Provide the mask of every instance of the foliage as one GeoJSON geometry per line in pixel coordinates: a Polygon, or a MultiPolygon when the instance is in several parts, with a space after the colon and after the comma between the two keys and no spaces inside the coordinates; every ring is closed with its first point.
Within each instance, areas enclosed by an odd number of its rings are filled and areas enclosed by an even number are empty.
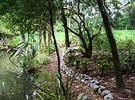
{"type": "MultiPolygon", "coordinates": [[[[55,52],[56,50],[54,45],[50,45],[50,52],[55,52]]],[[[48,52],[49,51],[49,47],[47,45],[46,48],[44,51],[44,52],[48,52]]]]}
{"type": "Polygon", "coordinates": [[[76,60],[75,61],[76,57],[74,54],[69,54],[71,55],[67,56],[68,60],[66,60],[66,64],[67,63],[71,65],[75,65],[74,64],[76,60]]]}
{"type": "Polygon", "coordinates": [[[50,63],[50,58],[44,54],[38,54],[34,59],[35,63],[34,61],[36,67],[36,65],[40,65],[44,64],[45,65],[50,63]]]}
{"type": "MultiPolygon", "coordinates": [[[[18,59],[20,59],[21,57],[22,60],[18,60],[21,66],[21,67],[25,69],[26,68],[30,68],[35,66],[33,66],[34,58],[37,54],[38,51],[37,46],[36,44],[32,43],[30,43],[25,41],[21,43],[16,47],[18,47],[16,52],[15,50],[11,55],[9,59],[11,59],[14,55],[14,57],[18,57],[18,59]]],[[[9,51],[12,50],[11,48],[9,51]]]]}
{"type": "Polygon", "coordinates": [[[128,51],[133,50],[135,49],[134,42],[131,38],[131,40],[129,39],[125,40],[127,41],[121,40],[117,41],[118,47],[119,52],[121,52],[125,50],[127,51],[128,49],[128,51]]]}
{"type": "Polygon", "coordinates": [[[8,39],[6,41],[5,47],[6,45],[14,47],[16,47],[19,43],[20,45],[21,39],[15,39],[13,38],[12,40],[8,39]]]}
{"type": "Polygon", "coordinates": [[[123,15],[116,20],[118,20],[118,24],[119,30],[126,29],[134,29],[132,28],[131,28],[130,23],[130,19],[129,12],[124,12],[126,13],[122,14],[123,15]]]}
{"type": "Polygon", "coordinates": [[[126,53],[121,53],[119,54],[121,66],[121,69],[123,74],[127,73],[131,73],[135,72],[134,68],[135,70],[135,54],[134,50],[133,52],[129,50],[130,51],[126,51],[126,53]]]}
{"type": "Polygon", "coordinates": [[[80,63],[80,68],[84,68],[86,71],[86,68],[90,66],[91,62],[89,62],[87,58],[83,58],[80,63]]]}
{"type": "Polygon", "coordinates": [[[32,56],[29,56],[23,55],[23,58],[21,62],[20,63],[21,68],[25,69],[29,68],[34,67],[34,60],[32,56]]]}
{"type": "MultiPolygon", "coordinates": [[[[36,91],[37,97],[35,97],[36,99],[41,100],[68,100],[72,99],[69,97],[71,96],[70,91],[75,78],[75,75],[74,75],[72,80],[70,84],[69,86],[69,80],[67,75],[66,85],[65,87],[63,82],[61,83],[60,83],[60,79],[58,78],[61,78],[57,75],[56,74],[55,72],[51,74],[51,73],[46,74],[47,70],[42,70],[42,73],[40,74],[40,78],[35,81],[34,85],[38,90],[36,91]],[[65,89],[65,93],[62,92],[62,86],[61,88],[59,84],[62,84],[63,88],[65,89]]],[[[82,100],[84,100],[90,95],[84,95],[84,93],[80,94],[76,100],[80,100],[82,96],[84,99],[82,100]]]]}
{"type": "Polygon", "coordinates": [[[72,66],[76,65],[75,66],[76,69],[81,68],[86,70],[87,68],[88,67],[89,67],[91,62],[89,62],[87,58],[82,58],[84,57],[80,54],[75,54],[77,55],[73,54],[71,54],[67,56],[67,58],[66,63],[72,66]]]}
{"type": "Polygon", "coordinates": [[[93,43],[93,45],[94,49],[99,50],[110,50],[110,45],[108,41],[107,42],[108,39],[105,33],[105,30],[103,28],[101,33],[102,34],[100,34],[94,38],[93,43]]]}
{"type": "Polygon", "coordinates": [[[64,29],[61,22],[57,22],[54,27],[56,32],[64,32],[64,29]]]}
{"type": "Polygon", "coordinates": [[[98,56],[96,62],[96,63],[99,68],[98,67],[99,71],[99,74],[102,75],[107,75],[110,69],[111,69],[112,63],[108,63],[107,59],[101,56],[98,56]]]}
{"type": "Polygon", "coordinates": [[[74,62],[75,68],[77,69],[81,68],[79,67],[81,62],[80,59],[76,59],[74,62]]]}

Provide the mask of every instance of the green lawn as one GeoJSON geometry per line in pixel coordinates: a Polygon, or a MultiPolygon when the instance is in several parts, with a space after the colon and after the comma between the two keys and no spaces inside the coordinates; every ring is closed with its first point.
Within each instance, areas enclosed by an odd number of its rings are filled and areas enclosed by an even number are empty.
{"type": "Polygon", "coordinates": [[[132,39],[135,43],[135,30],[113,30],[113,33],[117,40],[118,39],[125,40],[128,39],[132,39]]]}
{"type": "MultiPolygon", "coordinates": [[[[128,39],[132,39],[135,43],[135,30],[113,30],[113,33],[116,39],[118,40],[122,39],[120,40],[126,40],[126,37],[128,39]]],[[[64,43],[65,39],[65,33],[63,32],[55,32],[55,36],[58,44],[60,43],[64,43]]],[[[71,38],[71,37],[75,35],[72,33],[70,33],[69,37],[71,38]]],[[[21,39],[21,35],[14,38],[18,39],[21,39]]],[[[35,35],[35,38],[38,42],[38,37],[39,36],[35,35]]],[[[27,36],[26,34],[26,38],[27,40],[27,36]]],[[[43,43],[43,38],[42,41],[43,43]]]]}
{"type": "MultiPolygon", "coordinates": [[[[126,40],[126,38],[129,39],[131,39],[135,41],[135,30],[113,30],[113,33],[116,38],[117,39],[126,40]]],[[[65,36],[64,32],[59,32],[55,33],[56,38],[58,42],[61,42],[65,40],[65,36]]],[[[70,37],[72,37],[71,35],[70,37]]],[[[71,32],[71,34],[72,34],[72,33],[71,32]]]]}

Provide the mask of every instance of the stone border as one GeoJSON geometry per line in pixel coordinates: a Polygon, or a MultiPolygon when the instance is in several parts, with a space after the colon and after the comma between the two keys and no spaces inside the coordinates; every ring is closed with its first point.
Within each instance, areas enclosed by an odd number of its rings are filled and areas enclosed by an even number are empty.
{"type": "MultiPolygon", "coordinates": [[[[100,86],[100,83],[96,80],[95,80],[90,77],[89,76],[78,73],[76,73],[75,78],[79,80],[87,85],[92,89],[95,89],[99,94],[100,92],[100,94],[104,99],[105,100],[109,100],[113,99],[113,97],[110,92],[110,91],[105,89],[107,88],[103,86],[100,86]]],[[[71,71],[73,70],[67,67],[65,62],[64,61],[65,57],[64,50],[61,57],[61,58],[60,64],[61,70],[65,72],[66,74],[67,75],[71,77],[75,74],[74,71],[71,71]]],[[[76,47],[72,49],[72,50],[76,49],[76,47]]],[[[69,50],[68,48],[67,51],[69,50]]]]}

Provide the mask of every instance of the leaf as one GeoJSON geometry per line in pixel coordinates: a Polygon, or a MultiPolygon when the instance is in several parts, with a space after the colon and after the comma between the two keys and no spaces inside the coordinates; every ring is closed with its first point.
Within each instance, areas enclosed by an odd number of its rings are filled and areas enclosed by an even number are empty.
{"type": "Polygon", "coordinates": [[[36,91],[37,97],[38,95],[39,100],[44,100],[41,95],[37,92],[36,91]]]}
{"type": "Polygon", "coordinates": [[[75,78],[76,73],[73,77],[73,78],[70,85],[69,90],[69,92],[71,88],[75,78]]]}
{"type": "Polygon", "coordinates": [[[82,100],[84,100],[89,96],[91,95],[85,95],[82,100]]]}
{"type": "Polygon", "coordinates": [[[17,56],[21,51],[24,47],[24,45],[19,49],[18,49],[14,56],[17,56]]]}
{"type": "Polygon", "coordinates": [[[13,57],[16,52],[17,51],[13,52],[9,58],[9,60],[13,57]]]}
{"type": "Polygon", "coordinates": [[[77,100],[81,100],[81,98],[84,94],[85,93],[81,93],[78,97],[77,100]]]}
{"type": "Polygon", "coordinates": [[[51,94],[50,91],[41,89],[41,88],[35,85],[34,84],[35,87],[42,91],[44,91],[42,92],[54,99],[56,98],[56,96],[51,94]]]}
{"type": "Polygon", "coordinates": [[[59,77],[56,73],[57,78],[58,76],[59,81],[58,81],[60,85],[63,85],[64,87],[64,84],[61,79],[60,76],[59,77]]]}
{"type": "Polygon", "coordinates": [[[68,86],[68,74],[67,76],[66,85],[66,89],[65,100],[68,100],[68,91],[69,93],[68,86]]]}

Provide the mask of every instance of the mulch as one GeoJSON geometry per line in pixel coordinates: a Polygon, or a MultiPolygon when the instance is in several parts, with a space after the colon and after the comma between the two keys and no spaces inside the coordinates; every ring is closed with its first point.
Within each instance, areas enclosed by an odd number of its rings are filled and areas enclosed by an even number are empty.
{"type": "MultiPolygon", "coordinates": [[[[135,100],[135,73],[129,74],[125,74],[123,75],[124,79],[124,82],[126,87],[124,91],[118,91],[116,87],[116,83],[115,79],[114,74],[113,72],[110,72],[109,75],[104,76],[100,76],[99,73],[98,67],[95,62],[95,59],[91,57],[89,60],[91,63],[91,65],[88,69],[87,67],[87,72],[85,69],[85,71],[81,69],[76,70],[75,67],[76,66],[72,66],[66,65],[70,68],[75,71],[79,73],[85,74],[96,80],[100,82],[101,85],[106,87],[107,90],[109,90],[114,98],[114,100],[135,100]]],[[[85,95],[91,95],[85,100],[103,100],[103,99],[98,92],[93,91],[92,89],[83,83],[81,82],[77,82],[79,81],[75,79],[75,80],[73,84],[70,93],[71,91],[70,95],[71,93],[71,97],[70,99],[74,100],[74,98],[77,94],[78,97],[80,93],[85,93],[85,95]]],[[[56,54],[52,56],[50,56],[51,62],[50,64],[46,65],[45,65],[41,68],[47,70],[47,73],[54,73],[52,72],[57,71],[57,56],[56,54]]],[[[63,72],[62,73],[62,81],[63,81],[65,85],[66,83],[66,79],[67,75],[63,72]]],[[[61,56],[63,51],[63,47],[61,46],[59,46],[59,48],[60,56],[61,56]]],[[[72,79],[72,78],[69,77],[70,83],[72,79]]]]}

